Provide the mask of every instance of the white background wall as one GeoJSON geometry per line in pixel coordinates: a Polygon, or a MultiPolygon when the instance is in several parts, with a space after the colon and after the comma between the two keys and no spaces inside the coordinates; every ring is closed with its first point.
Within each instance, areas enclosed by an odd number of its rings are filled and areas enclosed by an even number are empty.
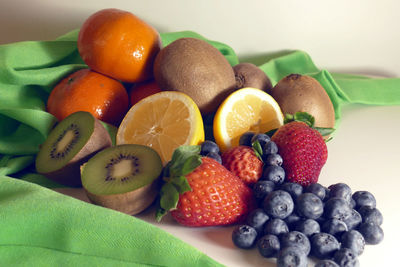
{"type": "Polygon", "coordinates": [[[287,0],[283,1],[253,0],[242,1],[236,0],[204,0],[198,1],[172,0],[164,1],[146,0],[115,0],[111,1],[101,0],[66,0],[62,1],[46,0],[1,0],[0,5],[0,44],[26,40],[44,40],[54,38],[80,26],[89,15],[102,8],[114,7],[129,10],[157,28],[161,32],[188,30],[194,30],[208,38],[227,43],[243,58],[250,56],[287,49],[300,49],[309,53],[319,68],[337,71],[400,77],[400,55],[398,51],[400,47],[400,0],[343,0],[329,1],[313,0],[305,1],[287,0]]]}

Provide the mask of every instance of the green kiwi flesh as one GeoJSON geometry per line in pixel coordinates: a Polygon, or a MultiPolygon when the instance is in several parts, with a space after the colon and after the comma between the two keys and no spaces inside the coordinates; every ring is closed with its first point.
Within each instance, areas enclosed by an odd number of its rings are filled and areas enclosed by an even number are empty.
{"type": "Polygon", "coordinates": [[[81,111],[72,114],[57,124],[53,130],[49,134],[46,140],[41,146],[36,158],[35,164],[37,172],[44,175],[48,178],[64,185],[76,187],[81,186],[80,171],[80,166],[88,160],[92,156],[99,151],[107,147],[111,147],[111,140],[107,131],[101,123],[89,113],[81,111]]]}
{"type": "Polygon", "coordinates": [[[89,199],[95,204],[99,205],[133,215],[142,211],[150,205],[154,200],[158,192],[158,184],[160,175],[162,171],[162,165],[161,158],[155,150],[147,146],[135,144],[125,144],[105,149],[94,156],[81,168],[81,174],[82,184],[86,192],[89,199]]]}
{"type": "Polygon", "coordinates": [[[272,87],[272,84],[269,78],[264,71],[254,64],[245,62],[237,64],[233,68],[234,72],[236,81],[236,88],[239,89],[249,87],[260,89],[268,93],[269,93],[272,87]]]}

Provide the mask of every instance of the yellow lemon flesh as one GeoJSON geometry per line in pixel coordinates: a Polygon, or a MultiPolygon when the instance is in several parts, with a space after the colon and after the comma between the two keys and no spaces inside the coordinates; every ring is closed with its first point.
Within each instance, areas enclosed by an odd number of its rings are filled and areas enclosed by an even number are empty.
{"type": "Polygon", "coordinates": [[[257,133],[264,133],[282,126],[284,117],[278,103],[268,94],[260,89],[250,88],[242,88],[229,95],[220,105],[216,113],[213,124],[213,132],[216,143],[217,143],[222,151],[232,147],[238,146],[241,135],[247,131],[251,131],[257,133]]]}
{"type": "Polygon", "coordinates": [[[204,129],[202,117],[198,107],[190,97],[183,93],[175,91],[164,91],[147,97],[137,103],[128,111],[120,125],[116,137],[116,144],[139,144],[151,147],[158,152],[164,165],[171,159],[173,151],[178,147],[182,145],[196,145],[201,144],[204,140],[204,129]]]}

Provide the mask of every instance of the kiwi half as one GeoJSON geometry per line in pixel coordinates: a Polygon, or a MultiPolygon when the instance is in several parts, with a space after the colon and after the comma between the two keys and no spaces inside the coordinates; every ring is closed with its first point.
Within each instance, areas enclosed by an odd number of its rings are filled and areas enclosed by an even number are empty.
{"type": "Polygon", "coordinates": [[[264,71],[254,64],[245,62],[237,64],[233,67],[236,83],[236,88],[239,89],[249,87],[260,89],[268,93],[269,93],[272,88],[272,84],[269,78],[264,71]]]}
{"type": "Polygon", "coordinates": [[[88,112],[79,111],[70,115],[59,123],[56,126],[50,133],[38,152],[35,163],[37,172],[61,184],[76,187],[81,186],[80,171],[80,166],[88,160],[92,156],[99,151],[107,147],[110,147],[112,143],[108,132],[101,123],[88,112]]]}
{"type": "Polygon", "coordinates": [[[159,178],[163,167],[161,159],[158,153],[150,147],[136,144],[124,144],[108,148],[98,153],[82,166],[81,173],[82,185],[92,203],[132,215],[136,214],[142,211],[152,204],[157,195],[159,178]]]}

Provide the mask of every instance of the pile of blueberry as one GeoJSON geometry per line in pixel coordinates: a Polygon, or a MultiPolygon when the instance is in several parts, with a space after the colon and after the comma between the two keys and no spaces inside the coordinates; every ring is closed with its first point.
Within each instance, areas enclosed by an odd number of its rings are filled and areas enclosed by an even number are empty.
{"type": "Polygon", "coordinates": [[[344,183],[338,183],[325,187],[318,183],[303,187],[296,183],[286,182],[282,161],[275,144],[264,136],[255,137],[250,134],[244,134],[239,143],[247,145],[257,139],[263,148],[264,169],[262,178],[253,186],[254,195],[257,200],[258,207],[248,215],[244,224],[236,226],[232,233],[232,238],[234,245],[245,250],[256,247],[262,256],[268,258],[276,258],[277,266],[308,266],[308,256],[317,260],[316,267],[341,266],[359,266],[358,257],[363,253],[365,244],[378,244],[383,240],[384,234],[381,226],[383,219],[381,212],[376,208],[376,199],[369,191],[358,191],[353,193],[350,187],[344,183]],[[266,142],[262,143],[262,137],[266,142]]]}

